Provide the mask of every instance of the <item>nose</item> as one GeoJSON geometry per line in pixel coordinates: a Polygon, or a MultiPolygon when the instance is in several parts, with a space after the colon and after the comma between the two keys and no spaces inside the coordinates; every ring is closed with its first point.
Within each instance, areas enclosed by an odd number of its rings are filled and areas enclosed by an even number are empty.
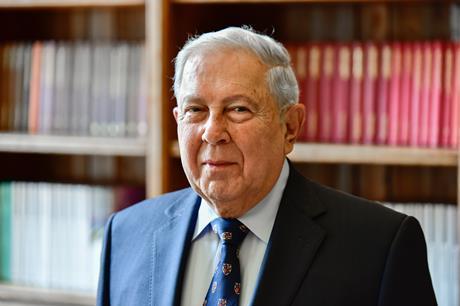
{"type": "Polygon", "coordinates": [[[206,122],[202,136],[202,141],[212,145],[224,144],[230,142],[230,136],[227,129],[227,125],[225,119],[222,115],[210,114],[206,122]]]}

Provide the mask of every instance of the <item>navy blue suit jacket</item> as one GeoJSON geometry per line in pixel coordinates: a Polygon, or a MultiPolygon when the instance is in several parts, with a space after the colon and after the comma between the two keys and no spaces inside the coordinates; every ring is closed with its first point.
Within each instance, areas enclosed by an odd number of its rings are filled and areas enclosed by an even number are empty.
{"type": "MultiPolygon", "coordinates": [[[[427,265],[425,241],[419,223],[413,218],[395,212],[377,204],[330,189],[304,178],[291,165],[289,178],[284,192],[262,266],[252,305],[257,306],[307,305],[312,306],[426,306],[436,305],[433,289],[427,265]]],[[[185,189],[142,202],[113,215],[108,222],[106,228],[97,301],[97,306],[161,306],[180,305],[183,276],[196,220],[200,199],[192,189],[185,189]]]]}

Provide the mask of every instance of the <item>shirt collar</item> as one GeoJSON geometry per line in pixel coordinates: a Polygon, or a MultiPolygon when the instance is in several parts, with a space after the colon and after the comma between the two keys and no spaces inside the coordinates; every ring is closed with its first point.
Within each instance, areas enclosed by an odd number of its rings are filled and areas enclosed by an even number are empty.
{"type": "MultiPolygon", "coordinates": [[[[284,189],[286,185],[289,174],[289,166],[287,160],[285,160],[279,177],[276,183],[270,192],[260,202],[244,215],[237,219],[252,231],[251,232],[261,240],[267,244],[269,240],[279,206],[284,189]]],[[[193,236],[193,240],[197,239],[205,230],[210,222],[219,217],[214,211],[206,200],[202,199],[198,213],[198,217],[193,236]]]]}

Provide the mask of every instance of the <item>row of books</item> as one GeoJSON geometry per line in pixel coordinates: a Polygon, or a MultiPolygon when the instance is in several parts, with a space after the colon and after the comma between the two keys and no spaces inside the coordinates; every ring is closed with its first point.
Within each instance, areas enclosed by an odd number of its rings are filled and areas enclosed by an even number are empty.
{"type": "Polygon", "coordinates": [[[427,244],[428,256],[428,262],[435,292],[439,306],[458,306],[460,302],[459,290],[460,276],[460,250],[457,227],[458,226],[457,215],[457,208],[453,205],[431,204],[408,204],[387,204],[388,207],[398,211],[415,217],[420,223],[424,232],[427,244]]]}
{"type": "Polygon", "coordinates": [[[9,282],[22,285],[56,289],[92,292],[96,291],[103,234],[103,229],[109,215],[114,211],[145,198],[143,187],[109,187],[82,185],[21,182],[1,182],[0,187],[0,281],[9,282]]]}
{"type": "Polygon", "coordinates": [[[144,136],[147,131],[147,87],[145,49],[143,44],[122,42],[106,43],[39,41],[32,43],[9,43],[0,45],[0,131],[14,131],[45,134],[82,135],[127,137],[135,137],[144,136]]]}
{"type": "Polygon", "coordinates": [[[418,42],[394,42],[376,43],[372,42],[340,43],[309,43],[288,45],[300,88],[300,101],[305,104],[307,112],[306,123],[300,140],[311,142],[322,142],[387,145],[400,146],[457,148],[459,135],[460,73],[460,42],[420,41],[418,42]]]}

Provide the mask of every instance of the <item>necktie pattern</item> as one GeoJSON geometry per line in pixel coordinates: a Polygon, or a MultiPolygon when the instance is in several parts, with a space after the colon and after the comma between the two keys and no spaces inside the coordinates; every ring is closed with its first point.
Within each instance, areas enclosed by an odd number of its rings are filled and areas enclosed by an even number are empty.
{"type": "Polygon", "coordinates": [[[219,236],[221,243],[220,258],[216,268],[209,288],[204,302],[202,306],[237,306],[239,302],[239,298],[241,291],[241,281],[239,260],[238,257],[239,247],[248,232],[248,228],[236,219],[229,219],[219,218],[212,221],[211,224],[214,231],[219,236]]]}

